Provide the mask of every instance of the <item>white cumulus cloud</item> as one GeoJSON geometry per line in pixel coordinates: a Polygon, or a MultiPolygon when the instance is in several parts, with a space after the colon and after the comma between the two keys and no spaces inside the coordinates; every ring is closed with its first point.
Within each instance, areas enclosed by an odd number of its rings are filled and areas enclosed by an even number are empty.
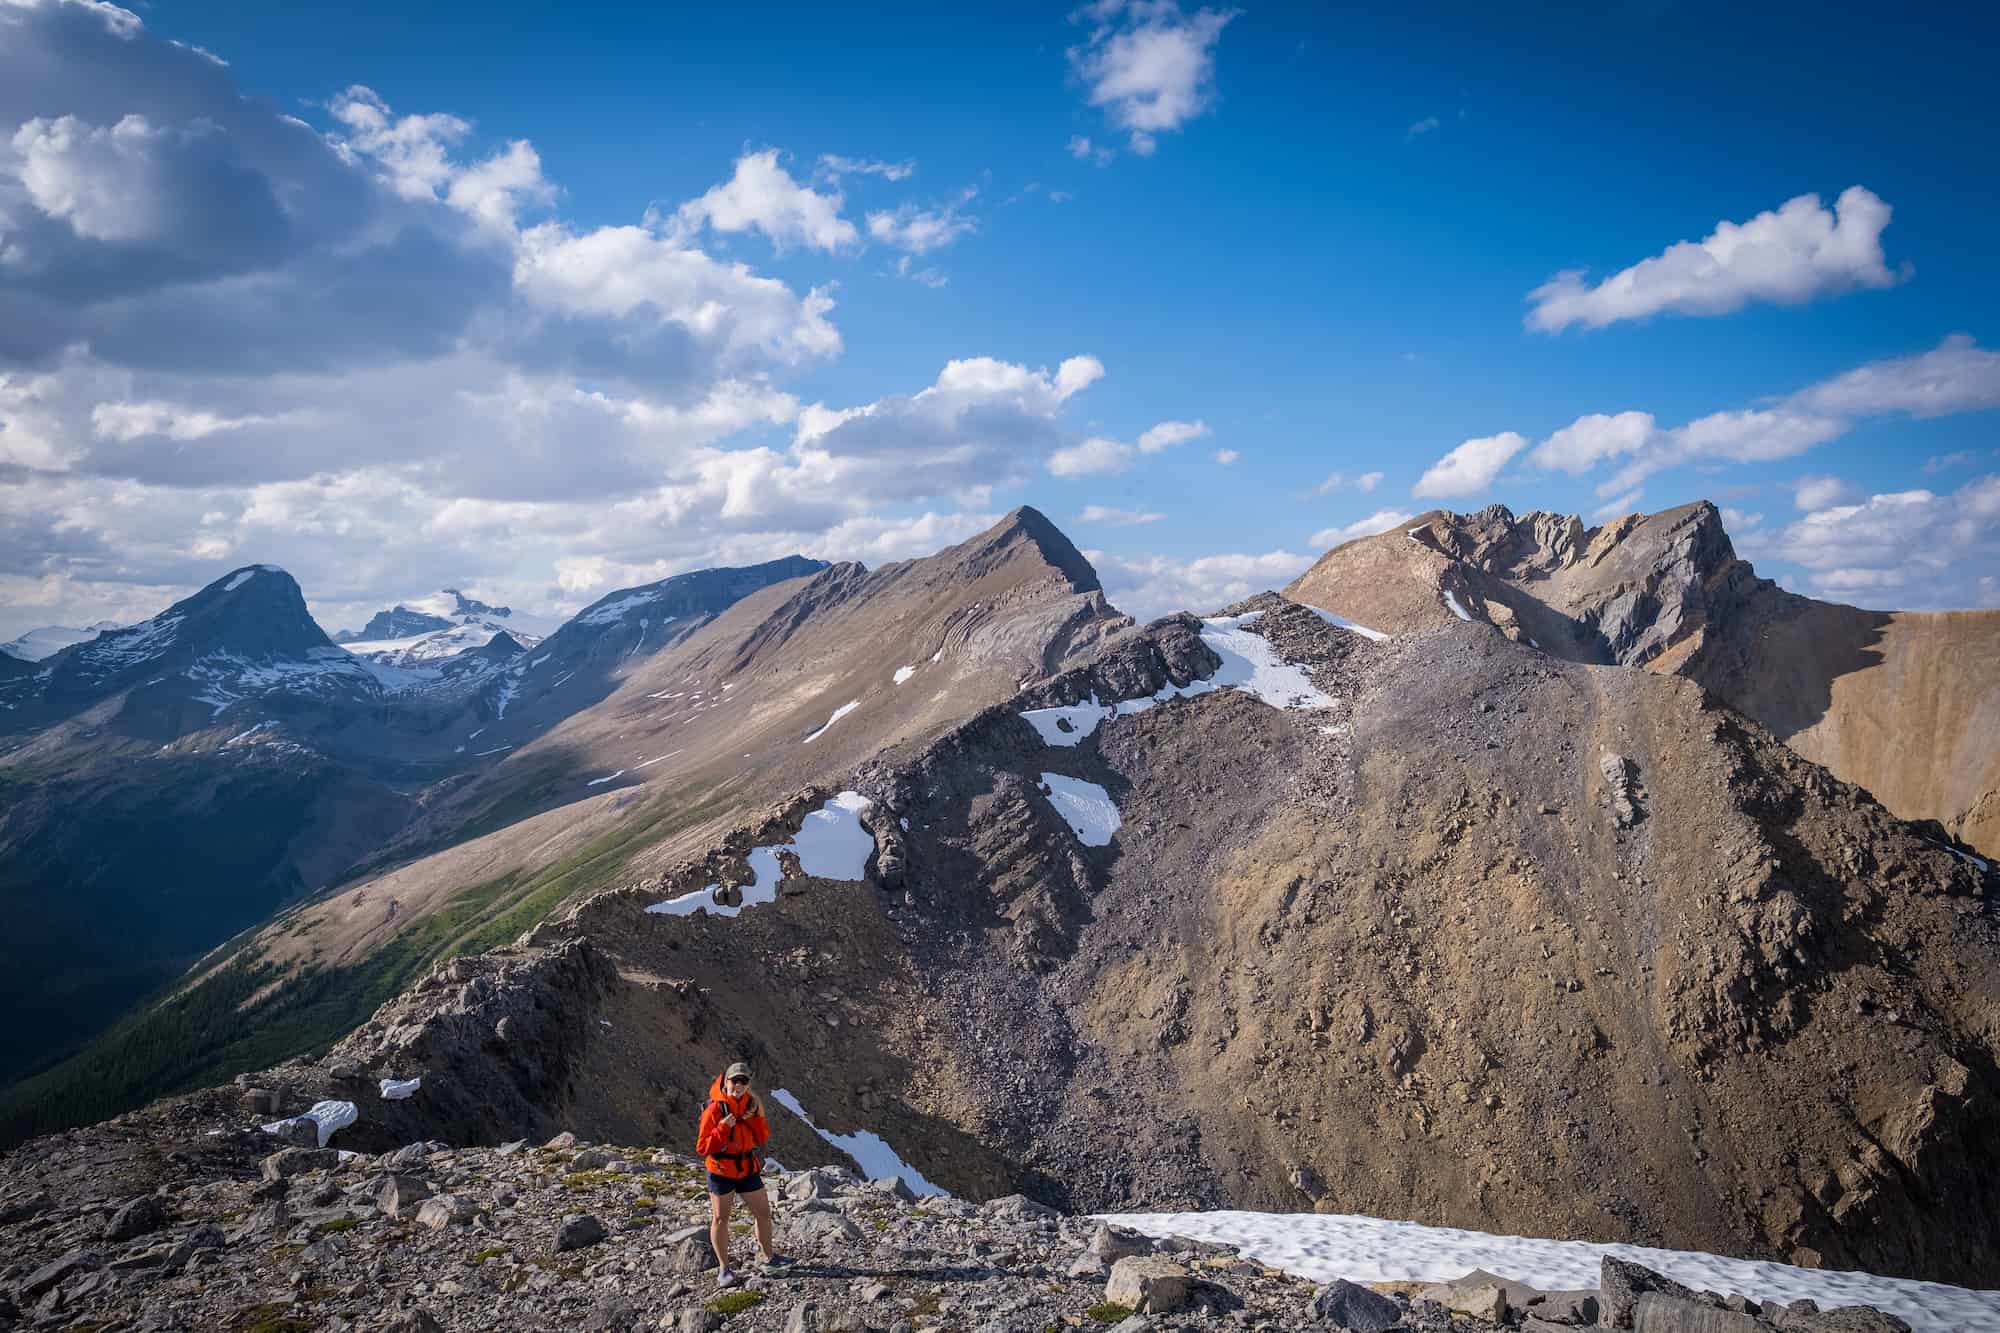
{"type": "Polygon", "coordinates": [[[1858,184],[1844,191],[1829,210],[1816,194],[1802,194],[1743,223],[1723,221],[1701,242],[1684,241],[1590,286],[1581,270],[1564,271],[1529,294],[1528,328],[1556,333],[1576,323],[1592,328],[1666,312],[1700,316],[1730,313],[1754,301],[1795,304],[1847,290],[1893,286],[1902,276],[1886,266],[1880,235],[1891,219],[1890,205],[1858,184]]]}
{"type": "MultiPolygon", "coordinates": [[[[1130,150],[1143,156],[1155,152],[1158,134],[1175,131],[1213,105],[1214,51],[1223,30],[1239,11],[1202,8],[1187,15],[1174,0],[1098,0],[1071,17],[1092,25],[1086,40],[1068,52],[1073,69],[1086,86],[1089,105],[1104,109],[1112,124],[1127,132],[1130,150]]],[[[1070,152],[1077,157],[1089,156],[1092,150],[1087,140],[1072,139],[1070,152]]]]}
{"type": "Polygon", "coordinates": [[[760,231],[780,249],[796,246],[830,252],[858,244],[860,232],[840,214],[845,200],[839,192],[821,193],[795,180],[781,164],[776,149],[766,149],[739,157],[730,180],[681,205],[676,220],[691,230],[704,224],[719,232],[760,231]]]}
{"type": "Polygon", "coordinates": [[[1317,549],[1328,549],[1350,541],[1388,531],[1408,521],[1413,515],[1405,511],[1393,509],[1383,509],[1348,524],[1324,529],[1312,535],[1308,544],[1317,549]]]}
{"type": "Polygon", "coordinates": [[[1134,444],[1102,436],[1094,436],[1056,451],[1048,460],[1048,470],[1055,476],[1068,478],[1125,472],[1140,456],[1157,454],[1179,444],[1210,435],[1211,429],[1203,422],[1166,421],[1157,424],[1142,433],[1134,444]]]}
{"type": "Polygon", "coordinates": [[[1873,495],[1859,503],[1837,504],[1805,514],[1780,532],[1770,547],[1776,555],[1804,566],[1817,595],[1886,608],[1921,609],[2000,605],[2000,589],[1991,573],[2000,562],[2000,474],[1987,474],[1946,495],[1922,489],[1873,495]]]}
{"type": "Polygon", "coordinates": [[[1685,464],[1705,462],[1764,463],[1796,456],[1847,433],[1860,417],[1889,414],[1928,417],[2000,407],[2000,355],[1982,348],[1966,335],[1953,335],[1928,352],[1869,363],[1774,401],[1771,406],[1718,411],[1674,427],[1664,427],[1648,412],[1585,415],[1541,440],[1528,457],[1539,468],[1582,474],[1603,463],[1615,463],[1618,470],[1596,487],[1600,498],[1626,493],[1657,472],[1685,464]]]}
{"type": "Polygon", "coordinates": [[[1109,599],[1122,610],[1144,621],[1177,611],[1209,612],[1261,591],[1282,587],[1311,565],[1315,556],[1279,550],[1258,554],[1234,553],[1185,558],[1160,555],[1120,556],[1093,549],[1085,553],[1099,573],[1109,599]]]}
{"type": "Polygon", "coordinates": [[[1836,476],[1808,474],[1796,479],[1793,484],[1795,506],[1802,511],[1820,511],[1844,504],[1855,498],[1854,490],[1848,483],[1836,476]]]}
{"type": "Polygon", "coordinates": [[[1413,489],[1413,494],[1420,497],[1447,497],[1471,494],[1488,486],[1507,463],[1528,444],[1527,438],[1509,430],[1493,436],[1468,439],[1450,451],[1424,472],[1413,489]]]}

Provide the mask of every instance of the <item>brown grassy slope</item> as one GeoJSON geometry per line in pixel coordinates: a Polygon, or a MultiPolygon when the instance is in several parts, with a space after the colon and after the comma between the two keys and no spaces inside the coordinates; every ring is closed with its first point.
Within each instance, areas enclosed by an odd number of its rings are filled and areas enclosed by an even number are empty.
{"type": "Polygon", "coordinates": [[[984,533],[936,555],[867,571],[850,563],[758,590],[671,648],[633,661],[610,696],[555,727],[440,802],[408,837],[421,852],[275,921],[256,942],[273,959],[352,964],[419,924],[473,885],[552,864],[616,830],[663,793],[685,792],[703,807],[701,819],[663,821],[673,831],[636,849],[621,877],[634,880],[703,849],[761,805],[893,746],[922,742],[1130,623],[1106,605],[1089,565],[1045,518],[1022,509],[984,533]],[[805,740],[848,701],[860,704],[809,744],[805,740]],[[916,670],[899,684],[894,673],[905,665],[916,670]]]}

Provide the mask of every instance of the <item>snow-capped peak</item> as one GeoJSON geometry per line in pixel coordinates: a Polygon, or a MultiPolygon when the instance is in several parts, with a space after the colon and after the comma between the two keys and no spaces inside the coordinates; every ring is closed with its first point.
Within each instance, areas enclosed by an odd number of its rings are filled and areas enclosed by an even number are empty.
{"type": "Polygon", "coordinates": [[[105,631],[120,627],[114,622],[102,621],[80,629],[61,626],[50,626],[33,629],[11,640],[0,644],[0,653],[25,661],[40,661],[73,644],[90,641],[105,631]]]}

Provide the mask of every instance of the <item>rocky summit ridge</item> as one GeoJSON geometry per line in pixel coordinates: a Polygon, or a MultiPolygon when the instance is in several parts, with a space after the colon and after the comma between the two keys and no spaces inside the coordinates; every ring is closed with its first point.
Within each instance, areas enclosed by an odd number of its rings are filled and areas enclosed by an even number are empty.
{"type": "MultiPolygon", "coordinates": [[[[1906,1321],[1863,1305],[1823,1310],[1815,1300],[1697,1291],[1635,1263],[1605,1257],[1592,1288],[1548,1291],[1480,1269],[1444,1281],[1312,1282],[1253,1260],[1231,1245],[1158,1235],[1056,1211],[1018,1193],[977,1203],[935,1193],[919,1198],[899,1176],[864,1179],[833,1163],[769,1173],[778,1245],[794,1264],[718,1290],[699,1163],[672,1151],[582,1142],[574,1133],[479,1148],[419,1140],[376,1154],[236,1127],[242,1111],[270,1115],[271,1091],[248,1088],[182,1105],[170,1120],[135,1118],[37,1144],[0,1162],[0,1328],[352,1333],[571,1327],[605,1332],[759,1330],[779,1333],[1040,1333],[1074,1328],[1149,1333],[1222,1327],[1276,1333],[1307,1329],[1410,1333],[1577,1333],[1590,1326],[1678,1333],[1910,1333],[1906,1321]]],[[[742,1209],[732,1230],[733,1259],[747,1267],[756,1247],[742,1209]]]]}
{"type": "Polygon", "coordinates": [[[1518,517],[1500,505],[1467,515],[1432,510],[1390,531],[1337,546],[1285,589],[1285,595],[1396,634],[1468,616],[1569,661],[1629,666],[1688,677],[1772,731],[1800,754],[1861,785],[1905,818],[1937,820],[1944,831],[1990,854],[2000,854],[2000,611],[1880,612],[1819,601],[1782,590],[1737,555],[1717,507],[1704,501],[1646,515],[1634,513],[1592,528],[1576,516],[1535,511],[1518,517]]]}

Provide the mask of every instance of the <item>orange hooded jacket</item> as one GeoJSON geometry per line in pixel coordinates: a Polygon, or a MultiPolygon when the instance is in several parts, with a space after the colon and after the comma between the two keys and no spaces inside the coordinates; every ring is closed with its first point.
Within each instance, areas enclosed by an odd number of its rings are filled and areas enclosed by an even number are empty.
{"type": "Polygon", "coordinates": [[[709,1101],[700,1120],[695,1151],[704,1157],[707,1171],[726,1179],[742,1179],[761,1170],[762,1162],[754,1150],[767,1142],[770,1133],[767,1119],[760,1113],[752,1115],[750,1095],[734,1096],[728,1093],[722,1077],[718,1075],[709,1091],[709,1101]],[[738,1118],[735,1125],[724,1126],[724,1116],[732,1113],[738,1118]]]}

